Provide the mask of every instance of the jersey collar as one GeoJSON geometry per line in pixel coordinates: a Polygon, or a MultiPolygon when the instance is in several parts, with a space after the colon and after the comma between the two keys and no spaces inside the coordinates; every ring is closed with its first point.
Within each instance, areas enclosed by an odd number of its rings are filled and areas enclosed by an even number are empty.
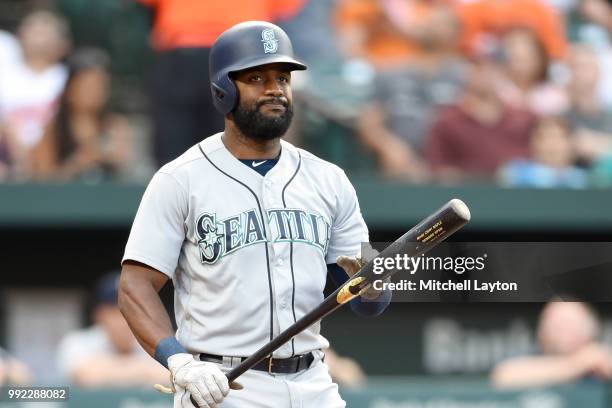
{"type": "Polygon", "coordinates": [[[275,185],[284,185],[289,182],[296,170],[299,162],[299,157],[298,150],[291,144],[281,139],[281,152],[278,163],[264,176],[250,169],[242,163],[226,148],[222,140],[223,131],[210,137],[199,143],[202,149],[208,157],[219,169],[252,187],[259,189],[264,180],[272,182],[275,185]]]}

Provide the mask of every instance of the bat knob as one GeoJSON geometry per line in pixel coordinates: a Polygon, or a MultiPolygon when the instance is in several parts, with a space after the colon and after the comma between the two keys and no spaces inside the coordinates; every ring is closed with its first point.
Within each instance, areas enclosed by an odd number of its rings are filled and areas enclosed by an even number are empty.
{"type": "Polygon", "coordinates": [[[244,389],[244,386],[241,384],[235,381],[234,381],[229,384],[230,389],[235,390],[240,390],[244,389]]]}
{"type": "Polygon", "coordinates": [[[453,198],[448,203],[457,215],[466,221],[469,221],[471,218],[471,214],[469,209],[465,203],[461,200],[457,198],[453,198]]]}

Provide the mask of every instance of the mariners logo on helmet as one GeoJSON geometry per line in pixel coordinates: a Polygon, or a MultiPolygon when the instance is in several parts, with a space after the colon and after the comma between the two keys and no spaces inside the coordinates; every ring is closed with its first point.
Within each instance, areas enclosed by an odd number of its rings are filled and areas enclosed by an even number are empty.
{"type": "Polygon", "coordinates": [[[264,47],[264,51],[266,54],[271,53],[276,53],[278,49],[278,41],[276,38],[274,30],[270,28],[271,29],[264,29],[261,34],[262,40],[264,47]]]}

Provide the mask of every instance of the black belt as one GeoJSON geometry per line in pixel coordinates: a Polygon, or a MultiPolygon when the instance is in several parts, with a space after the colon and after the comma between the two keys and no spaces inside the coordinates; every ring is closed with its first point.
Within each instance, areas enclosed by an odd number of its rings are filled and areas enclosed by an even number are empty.
{"type": "MultiPolygon", "coordinates": [[[[270,373],[282,373],[284,374],[295,373],[309,368],[314,360],[314,356],[312,352],[310,353],[283,359],[270,358],[268,357],[263,360],[252,367],[253,369],[270,373]]],[[[205,361],[223,364],[224,357],[222,356],[203,353],[198,356],[201,361],[205,361]]],[[[241,361],[246,360],[246,357],[242,357],[241,361]]]]}

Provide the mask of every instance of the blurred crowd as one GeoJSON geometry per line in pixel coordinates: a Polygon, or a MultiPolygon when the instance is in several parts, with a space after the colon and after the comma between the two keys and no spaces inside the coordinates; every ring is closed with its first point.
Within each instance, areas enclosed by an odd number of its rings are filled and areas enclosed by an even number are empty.
{"type": "MultiPolygon", "coordinates": [[[[120,270],[107,272],[96,281],[89,296],[91,301],[90,326],[75,329],[65,333],[55,348],[54,359],[49,359],[55,374],[50,380],[58,384],[69,384],[84,388],[151,388],[154,383],[164,384],[169,382],[169,371],[147,354],[137,341],[118,307],[118,293],[120,270]]],[[[335,382],[347,388],[355,388],[363,385],[366,380],[366,376],[359,364],[353,359],[340,355],[329,347],[325,352],[325,361],[335,382]]],[[[42,382],[26,364],[0,348],[0,385],[30,385],[42,382]]]]}
{"type": "Polygon", "coordinates": [[[601,323],[599,317],[588,303],[564,301],[557,299],[546,304],[541,313],[536,331],[537,345],[531,354],[526,356],[517,356],[498,363],[491,372],[490,379],[494,386],[505,389],[552,386],[587,380],[607,382],[612,379],[612,356],[609,346],[601,341],[601,323]]]}
{"type": "MultiPolygon", "coordinates": [[[[515,355],[499,360],[490,368],[489,379],[492,386],[498,389],[519,389],[548,387],[566,384],[586,382],[608,382],[612,380],[612,351],[603,334],[602,320],[593,307],[587,303],[556,298],[543,305],[534,331],[533,342],[525,355],[515,355]]],[[[91,326],[74,329],[64,334],[49,360],[56,374],[49,380],[55,384],[68,384],[83,388],[149,388],[156,383],[165,384],[169,381],[168,371],[147,354],[138,344],[121,313],[117,304],[119,271],[110,271],[96,281],[91,294],[91,326]]],[[[345,389],[359,389],[367,384],[367,376],[359,364],[359,355],[354,358],[339,355],[332,347],[325,350],[325,362],[334,381],[345,389]]],[[[42,384],[27,364],[0,348],[0,385],[21,385],[42,384]]]]}
{"type": "MultiPolygon", "coordinates": [[[[155,168],[171,160],[194,143],[222,129],[222,119],[212,106],[208,81],[208,51],[219,32],[240,21],[258,19],[277,22],[289,31],[298,54],[312,69],[296,91],[296,103],[301,103],[300,93],[325,86],[317,75],[333,64],[338,88],[359,88],[363,97],[351,105],[350,120],[341,122],[357,146],[376,163],[378,173],[388,178],[417,183],[498,182],[504,186],[581,188],[612,186],[612,1],[599,0],[271,0],[255,3],[244,0],[217,2],[153,0],[115,0],[121,3],[138,3],[151,17],[150,42],[155,58],[150,67],[141,67],[147,91],[150,143],[146,153],[155,168]]],[[[142,146],[134,143],[135,122],[110,102],[113,60],[101,44],[76,42],[75,24],[62,14],[62,0],[36,1],[37,7],[25,13],[14,29],[0,30],[0,180],[21,181],[115,180],[128,178],[142,146]]],[[[308,120],[299,120],[295,143],[308,146],[308,120]]],[[[317,102],[327,107],[335,103],[333,92],[317,102]]]]}
{"type": "Polygon", "coordinates": [[[612,7],[606,0],[558,1],[554,0],[346,0],[338,3],[334,16],[345,57],[366,60],[375,70],[372,103],[366,104],[357,125],[358,138],[376,155],[381,170],[386,176],[419,182],[436,181],[444,183],[497,180],[504,185],[524,187],[558,187],[581,188],[591,185],[606,185],[611,181],[609,170],[612,150],[611,91],[606,73],[610,68],[610,38],[612,7]]]}
{"type": "Polygon", "coordinates": [[[0,179],[21,181],[32,180],[51,180],[66,181],[81,178],[104,178],[118,176],[127,162],[130,151],[130,128],[126,118],[108,109],[110,75],[109,71],[110,61],[108,55],[100,49],[90,48],[70,49],[71,39],[67,24],[62,17],[49,10],[35,10],[25,16],[20,23],[15,36],[7,32],[0,32],[0,179]]]}

